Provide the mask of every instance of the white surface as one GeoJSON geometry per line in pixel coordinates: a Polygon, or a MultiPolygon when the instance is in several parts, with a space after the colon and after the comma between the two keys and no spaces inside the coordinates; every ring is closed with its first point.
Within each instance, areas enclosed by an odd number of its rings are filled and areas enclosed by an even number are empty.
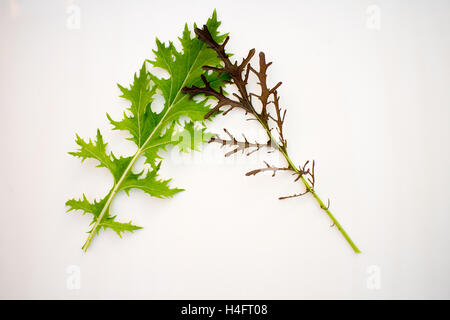
{"type": "MultiPolygon", "coordinates": [[[[0,2],[0,43],[1,167],[0,298],[288,298],[450,298],[450,203],[449,199],[450,39],[450,1],[265,1],[72,1],[81,11],[80,29],[68,29],[66,9],[70,1],[16,1],[0,2]],[[95,168],[95,161],[81,162],[66,153],[75,149],[74,134],[93,138],[98,126],[117,154],[134,151],[125,134],[112,131],[104,113],[119,117],[127,103],[119,98],[116,82],[127,86],[145,58],[151,58],[155,36],[165,41],[179,37],[185,21],[203,23],[215,7],[223,23],[221,30],[231,33],[230,50],[240,59],[251,48],[265,51],[269,60],[274,62],[269,74],[271,83],[282,80],[281,103],[288,108],[286,127],[290,153],[297,164],[309,159],[317,160],[317,191],[325,198],[330,197],[332,211],[364,252],[356,256],[310,196],[280,202],[276,197],[302,191],[287,175],[247,177],[243,173],[258,166],[262,159],[241,157],[225,161],[218,146],[210,146],[190,159],[178,159],[174,153],[163,165],[162,177],[173,178],[173,185],[187,189],[172,200],[155,199],[136,191],[129,198],[120,193],[111,206],[123,221],[131,219],[145,229],[120,239],[109,230],[96,239],[87,254],[80,251],[90,219],[78,213],[65,214],[65,200],[86,193],[91,199],[105,194],[112,180],[105,169],[95,168]],[[81,289],[67,287],[71,266],[78,266],[81,273],[81,289]],[[373,8],[381,10],[380,28],[373,24],[373,8]],[[380,288],[371,286],[379,270],[380,288]]],[[[239,113],[229,118],[221,118],[213,125],[217,131],[226,126],[236,133],[246,124],[239,113]]],[[[250,126],[249,136],[260,134],[250,126]]]]}

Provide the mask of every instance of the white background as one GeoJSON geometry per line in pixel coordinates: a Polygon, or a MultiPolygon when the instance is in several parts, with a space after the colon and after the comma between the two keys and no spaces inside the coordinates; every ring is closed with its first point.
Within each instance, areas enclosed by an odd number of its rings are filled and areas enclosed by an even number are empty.
{"type": "MultiPolygon", "coordinates": [[[[3,1],[0,5],[0,94],[1,120],[0,133],[1,167],[0,298],[161,298],[253,298],[257,299],[348,298],[450,298],[449,120],[450,116],[450,2],[446,1],[60,1],[3,1]],[[186,191],[169,200],[154,199],[139,191],[118,195],[111,206],[122,221],[132,220],[144,229],[120,239],[111,231],[101,232],[87,253],[81,251],[90,219],[77,212],[66,214],[65,200],[86,193],[89,199],[104,196],[113,182],[106,169],[95,168],[95,161],[81,162],[66,153],[75,149],[75,132],[88,139],[100,128],[114,153],[128,155],[134,150],[125,133],[112,131],[104,113],[119,119],[127,103],[121,99],[116,83],[128,85],[144,60],[153,56],[155,36],[166,42],[180,36],[185,22],[202,24],[216,7],[222,23],[221,31],[230,32],[229,51],[240,59],[252,48],[265,51],[269,61],[275,61],[269,72],[269,82],[284,81],[279,91],[282,104],[288,108],[286,131],[291,156],[297,164],[315,158],[318,194],[331,199],[331,210],[364,253],[356,256],[310,195],[280,202],[276,197],[303,191],[288,175],[245,177],[244,173],[261,165],[259,156],[224,159],[218,145],[208,145],[202,153],[180,159],[175,152],[168,152],[160,175],[186,191]],[[65,12],[70,5],[80,9],[80,29],[73,22],[73,11],[65,12]],[[80,289],[71,286],[75,269],[80,271],[80,289]]],[[[212,127],[217,133],[225,126],[238,135],[243,130],[251,137],[259,136],[257,129],[238,112],[229,117],[219,117],[212,127]]]]}

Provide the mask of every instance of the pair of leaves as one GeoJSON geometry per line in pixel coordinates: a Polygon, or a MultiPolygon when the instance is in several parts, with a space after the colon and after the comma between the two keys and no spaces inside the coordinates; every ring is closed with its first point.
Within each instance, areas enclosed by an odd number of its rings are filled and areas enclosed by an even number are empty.
{"type": "MultiPolygon", "coordinates": [[[[130,223],[123,223],[115,220],[116,216],[110,214],[110,205],[116,194],[121,191],[127,192],[134,188],[139,189],[154,197],[168,198],[183,190],[176,188],[171,188],[169,184],[170,180],[162,180],[157,177],[161,164],[159,152],[168,146],[180,144],[180,151],[196,150],[199,144],[210,139],[212,135],[205,132],[203,125],[204,116],[210,111],[206,98],[194,101],[181,92],[183,87],[199,84],[199,80],[202,75],[209,78],[214,88],[221,88],[226,75],[214,81],[212,76],[202,69],[205,64],[218,66],[220,62],[215,53],[201,41],[192,36],[186,23],[181,40],[182,51],[177,51],[172,42],[166,44],[156,39],[155,60],[145,62],[139,72],[135,74],[133,83],[127,88],[119,85],[123,98],[130,102],[130,107],[121,120],[115,120],[107,114],[109,120],[115,130],[124,130],[129,132],[130,138],[137,146],[136,154],[125,157],[117,157],[112,152],[108,153],[100,131],[97,131],[96,141],[86,141],[77,136],[76,142],[80,150],[69,153],[82,159],[91,158],[99,162],[98,166],[107,168],[114,178],[114,184],[106,196],[98,201],[89,201],[83,193],[82,199],[73,199],[66,202],[69,210],[79,210],[93,215],[92,226],[83,249],[87,250],[93,238],[101,228],[112,228],[119,236],[126,231],[131,232],[141,228],[130,223]],[[163,109],[160,113],[153,112],[151,106],[157,93],[161,93],[165,101],[163,109]],[[131,171],[137,159],[143,156],[151,169],[144,170],[137,174],[131,171]],[[146,63],[165,70],[170,76],[166,79],[157,77],[147,70],[146,63]],[[183,127],[179,133],[174,130],[177,125],[183,127]],[[183,118],[188,118],[189,121],[182,123],[183,118]]],[[[220,35],[218,31],[220,25],[215,11],[206,24],[217,42],[222,42],[227,35],[220,35]]]]}

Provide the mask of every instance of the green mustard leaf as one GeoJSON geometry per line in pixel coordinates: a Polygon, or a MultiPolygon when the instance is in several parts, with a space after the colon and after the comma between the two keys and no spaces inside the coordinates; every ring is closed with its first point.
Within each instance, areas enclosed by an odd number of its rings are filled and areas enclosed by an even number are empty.
{"type": "MultiPolygon", "coordinates": [[[[170,124],[173,121],[178,121],[181,116],[185,116],[194,121],[204,121],[204,116],[210,109],[205,98],[199,101],[193,100],[181,92],[182,88],[201,84],[201,80],[200,76],[203,74],[208,78],[212,78],[207,72],[202,69],[203,65],[219,66],[221,62],[216,53],[195,37],[191,32],[186,24],[182,36],[179,40],[183,51],[177,51],[172,41],[166,44],[156,39],[157,50],[154,50],[155,58],[153,61],[149,61],[154,67],[158,67],[167,71],[170,75],[168,79],[158,77],[151,75],[152,79],[162,93],[165,100],[165,104],[162,113],[166,113],[163,120],[164,125],[170,124]]],[[[218,29],[221,23],[217,19],[216,10],[206,24],[212,35],[215,40],[220,43],[226,38],[227,34],[219,34],[218,29]]],[[[225,85],[220,79],[212,84],[216,87],[225,85]]]]}
{"type": "Polygon", "coordinates": [[[79,157],[84,161],[87,158],[98,160],[100,162],[98,167],[103,167],[108,168],[114,177],[115,181],[117,182],[122,174],[124,170],[128,165],[131,159],[131,157],[122,158],[124,157],[116,158],[112,152],[109,155],[106,151],[107,143],[104,143],[100,130],[97,130],[97,137],[95,142],[90,141],[88,142],[85,141],[77,135],[76,143],[80,146],[79,150],[75,152],[70,152],[68,153],[74,156],[79,157]]]}
{"type": "Polygon", "coordinates": [[[160,167],[161,161],[158,166],[145,174],[146,173],[136,174],[130,174],[126,179],[121,185],[120,189],[124,190],[128,193],[130,189],[134,188],[139,189],[154,197],[161,198],[167,198],[171,197],[177,193],[183,191],[183,189],[174,188],[170,188],[169,185],[170,180],[158,180],[158,171],[160,167]]]}
{"type": "MultiPolygon", "coordinates": [[[[79,210],[83,211],[83,214],[89,213],[93,215],[93,220],[91,224],[95,223],[106,203],[107,197],[104,198],[99,201],[94,200],[94,203],[89,202],[84,194],[81,199],[72,199],[67,201],[65,205],[69,207],[68,212],[72,210],[79,210]]],[[[115,221],[115,216],[111,217],[108,211],[104,216],[99,226],[103,227],[104,229],[109,228],[113,230],[121,237],[121,232],[128,231],[132,232],[143,228],[131,224],[131,220],[129,223],[122,223],[115,221]]],[[[97,233],[101,229],[97,228],[97,233]]]]}
{"type": "MultiPolygon", "coordinates": [[[[140,189],[151,196],[159,198],[169,198],[184,190],[170,187],[170,179],[165,180],[157,178],[163,156],[159,153],[169,146],[180,144],[180,151],[197,150],[201,143],[209,140],[212,135],[205,132],[203,118],[211,110],[206,97],[194,101],[181,91],[184,86],[200,85],[199,80],[201,75],[206,76],[214,88],[223,87],[227,75],[215,76],[202,69],[204,65],[220,66],[220,61],[215,52],[192,35],[186,24],[180,41],[182,50],[178,52],[171,41],[167,45],[156,39],[155,60],[150,62],[153,67],[165,69],[169,74],[169,78],[165,79],[154,76],[147,68],[148,59],[134,76],[133,83],[128,87],[118,85],[124,99],[128,101],[129,105],[121,120],[115,120],[107,113],[107,117],[115,130],[125,130],[132,136],[128,139],[135,143],[137,150],[133,155],[118,158],[112,153],[106,151],[106,145],[98,129],[96,141],[86,141],[77,136],[76,142],[80,149],[69,154],[83,159],[90,158],[99,161],[99,167],[107,167],[114,177],[114,184],[104,198],[99,201],[89,202],[84,195],[82,199],[77,200],[73,199],[66,202],[69,210],[79,210],[93,215],[92,228],[82,249],[87,250],[95,235],[103,228],[111,228],[120,236],[125,231],[133,231],[141,228],[128,223],[115,222],[115,216],[111,216],[109,212],[111,204],[117,193],[124,190],[127,194],[130,189],[140,189]],[[165,101],[163,109],[159,112],[152,112],[152,106],[156,95],[161,95],[165,101]],[[145,163],[150,165],[136,174],[131,171],[140,157],[145,157],[145,163]],[[175,130],[176,125],[183,127],[181,132],[175,130]],[[185,121],[184,117],[191,121],[185,121]]],[[[227,35],[218,33],[219,22],[215,11],[206,24],[217,42],[222,42],[227,35]]]]}
{"type": "Polygon", "coordinates": [[[133,83],[129,89],[119,85],[118,86],[122,92],[121,97],[131,102],[131,105],[128,109],[132,115],[128,117],[124,112],[124,118],[120,121],[115,121],[107,114],[108,118],[116,130],[127,130],[132,136],[131,140],[135,142],[138,147],[142,146],[157,124],[160,119],[157,114],[153,113],[150,106],[157,87],[150,84],[150,76],[144,63],[141,68],[139,74],[135,74],[133,83]]]}
{"type": "Polygon", "coordinates": [[[104,228],[104,229],[109,228],[116,232],[119,236],[121,238],[122,238],[121,233],[126,232],[124,231],[132,232],[136,230],[142,229],[143,228],[132,224],[132,222],[124,223],[115,221],[115,215],[114,217],[110,217],[104,218],[100,224],[99,225],[104,228]]]}

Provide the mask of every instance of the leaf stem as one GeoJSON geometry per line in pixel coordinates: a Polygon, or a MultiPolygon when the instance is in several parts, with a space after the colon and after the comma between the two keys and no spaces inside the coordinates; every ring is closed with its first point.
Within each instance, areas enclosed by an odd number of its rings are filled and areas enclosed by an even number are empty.
{"type": "MultiPolygon", "coordinates": [[[[302,175],[300,178],[306,188],[313,196],[317,201],[321,209],[324,210],[333,223],[338,229],[343,236],[354,251],[356,253],[362,253],[341,225],[331,212],[327,206],[326,206],[310,184],[302,175]]],[[[298,168],[293,164],[286,151],[282,150],[279,145],[278,148],[281,152],[289,164],[296,173],[300,172],[298,168]]]]}
{"type": "MultiPolygon", "coordinates": [[[[333,223],[338,229],[343,236],[354,251],[356,253],[362,253],[341,225],[321,199],[309,182],[305,179],[303,175],[299,177],[310,194],[311,193],[318,203],[321,209],[324,210],[333,223]]],[[[289,165],[298,175],[301,171],[296,167],[290,158],[286,150],[281,146],[279,144],[275,139],[268,128],[266,126],[256,114],[256,111],[254,114],[258,120],[264,128],[270,140],[275,146],[282,154],[289,165]]]]}
{"type": "MultiPolygon", "coordinates": [[[[249,101],[247,92],[245,86],[238,87],[243,97],[245,97],[243,101],[252,112],[253,116],[255,117],[265,130],[268,137],[273,146],[280,151],[289,165],[295,173],[300,174],[300,170],[295,165],[290,158],[288,154],[285,146],[281,146],[278,142],[273,136],[266,122],[264,122],[254,108],[250,101],[249,101]]],[[[319,196],[315,191],[312,185],[301,175],[300,178],[307,190],[307,191],[311,193],[318,203],[321,209],[324,210],[333,223],[338,229],[343,236],[354,251],[356,253],[362,253],[347,233],[328,208],[323,202],[319,196]]]]}

